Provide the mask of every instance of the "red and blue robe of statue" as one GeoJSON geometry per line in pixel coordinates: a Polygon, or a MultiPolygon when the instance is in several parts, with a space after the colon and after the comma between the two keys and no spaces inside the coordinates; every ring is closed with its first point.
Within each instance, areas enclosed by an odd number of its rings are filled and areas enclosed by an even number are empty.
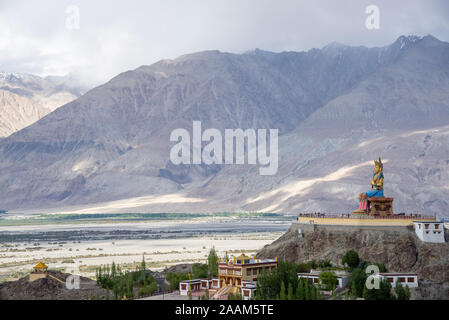
{"type": "MultiPolygon", "coordinates": [[[[377,197],[383,197],[384,195],[382,186],[372,185],[372,190],[361,194],[365,196],[360,199],[360,209],[365,210],[367,210],[367,200],[368,198],[377,197]]],[[[373,180],[376,182],[384,178],[383,173],[378,174],[374,173],[373,176],[373,180]]]]}

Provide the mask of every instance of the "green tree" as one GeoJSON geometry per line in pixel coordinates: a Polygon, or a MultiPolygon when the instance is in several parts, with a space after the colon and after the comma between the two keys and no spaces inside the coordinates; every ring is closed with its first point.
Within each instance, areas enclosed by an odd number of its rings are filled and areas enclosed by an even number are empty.
{"type": "Polygon", "coordinates": [[[408,285],[406,285],[405,288],[405,294],[406,300],[410,300],[411,296],[411,293],[408,285]]]}
{"type": "Polygon", "coordinates": [[[396,299],[399,300],[409,300],[410,298],[410,293],[409,289],[407,285],[405,287],[397,280],[395,285],[395,289],[396,299]]]}
{"type": "Polygon", "coordinates": [[[145,258],[143,254],[142,261],[140,267],[140,271],[143,272],[147,271],[146,270],[146,267],[145,258]]]}
{"type": "Polygon", "coordinates": [[[304,283],[304,300],[311,300],[311,288],[308,278],[304,283]]]}
{"type": "Polygon", "coordinates": [[[213,246],[210,250],[208,257],[208,269],[209,277],[216,277],[218,274],[218,256],[216,252],[214,247],[213,246]]]}
{"type": "Polygon", "coordinates": [[[356,268],[359,264],[360,260],[357,252],[353,250],[349,250],[344,256],[342,260],[342,264],[344,265],[346,264],[352,269],[356,268]]]}
{"type": "Polygon", "coordinates": [[[366,273],[361,269],[357,268],[356,268],[351,272],[350,281],[351,295],[354,297],[362,297],[363,295],[363,290],[364,290],[367,277],[366,273]]]}
{"type": "MultiPolygon", "coordinates": [[[[294,263],[283,261],[278,261],[278,268],[268,272],[264,270],[259,276],[257,282],[257,295],[259,300],[274,299],[278,298],[282,299],[281,295],[287,298],[288,294],[286,288],[292,287],[292,297],[300,297],[305,299],[305,290],[297,294],[300,280],[299,282],[297,272],[298,265],[294,263]],[[281,294],[282,290],[282,284],[284,287],[284,292],[281,294]]],[[[307,287],[308,297],[310,297],[310,292],[311,288],[308,282],[301,282],[303,284],[307,287]]],[[[302,280],[306,281],[306,279],[302,280]]]]}
{"type": "Polygon", "coordinates": [[[280,300],[285,300],[287,299],[286,292],[285,284],[282,280],[281,285],[280,296],[280,300]]]}
{"type": "Polygon", "coordinates": [[[323,285],[325,290],[334,290],[338,282],[337,278],[333,272],[321,272],[319,275],[319,279],[321,284],[323,285]]]}
{"type": "Polygon", "coordinates": [[[363,298],[366,300],[391,300],[394,298],[391,293],[391,286],[390,282],[386,279],[383,279],[380,283],[379,289],[369,289],[365,287],[363,291],[363,298]]]}
{"type": "Polygon", "coordinates": [[[321,260],[318,265],[319,268],[323,269],[330,268],[332,267],[332,263],[328,260],[321,260]]]}
{"type": "Polygon", "coordinates": [[[309,273],[312,268],[310,263],[301,263],[297,265],[297,272],[300,273],[309,273]]]}
{"type": "Polygon", "coordinates": [[[318,300],[318,290],[316,286],[313,286],[311,291],[310,298],[312,300],[318,300]]]}
{"type": "Polygon", "coordinates": [[[170,272],[166,275],[166,279],[169,283],[169,286],[171,290],[177,290],[179,287],[179,282],[183,280],[187,280],[188,278],[188,273],[178,273],[170,272]]]}
{"type": "Polygon", "coordinates": [[[386,268],[385,264],[376,262],[375,265],[378,266],[379,270],[379,272],[383,273],[386,272],[387,272],[387,268],[386,268]]]}
{"type": "Polygon", "coordinates": [[[133,282],[132,275],[130,275],[127,280],[126,287],[126,295],[127,299],[132,299],[134,297],[133,288],[133,282]]]}
{"type": "Polygon", "coordinates": [[[302,278],[301,277],[298,281],[297,285],[296,294],[296,300],[304,300],[304,284],[303,286],[304,279],[302,278]]]}
{"type": "Polygon", "coordinates": [[[112,262],[111,271],[111,277],[114,278],[117,276],[116,273],[116,266],[114,261],[112,262]]]}
{"type": "Polygon", "coordinates": [[[208,276],[208,265],[204,264],[196,263],[192,266],[192,275],[194,279],[205,278],[209,277],[208,276]]]}
{"type": "Polygon", "coordinates": [[[287,300],[294,300],[293,287],[292,283],[289,283],[288,286],[287,300]]]}

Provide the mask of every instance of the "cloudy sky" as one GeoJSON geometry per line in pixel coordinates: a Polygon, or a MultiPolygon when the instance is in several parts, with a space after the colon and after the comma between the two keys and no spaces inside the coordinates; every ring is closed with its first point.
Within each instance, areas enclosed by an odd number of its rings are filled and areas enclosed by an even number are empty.
{"type": "Polygon", "coordinates": [[[399,36],[412,34],[422,36],[431,34],[444,41],[449,41],[449,0],[409,0],[405,1],[355,0],[342,1],[256,0],[161,0],[157,1],[141,0],[113,1],[95,0],[42,0],[38,1],[20,0],[0,0],[0,71],[30,73],[40,75],[62,75],[73,72],[81,73],[99,81],[104,81],[121,72],[143,65],[151,64],[163,58],[175,58],[182,54],[211,49],[239,53],[256,48],[278,52],[288,50],[301,51],[316,47],[320,48],[333,41],[351,45],[379,46],[391,43],[399,36]],[[379,7],[380,29],[368,30],[365,24],[368,15],[365,10],[370,4],[379,7]]]}

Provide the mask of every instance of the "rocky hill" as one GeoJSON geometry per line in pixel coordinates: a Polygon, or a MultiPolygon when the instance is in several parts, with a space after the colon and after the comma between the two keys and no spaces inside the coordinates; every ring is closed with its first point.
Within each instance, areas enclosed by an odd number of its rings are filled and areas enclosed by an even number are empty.
{"type": "MultiPolygon", "coordinates": [[[[336,265],[340,265],[344,254],[350,250],[355,250],[363,261],[378,262],[385,264],[389,272],[417,272],[419,277],[419,288],[412,290],[414,299],[449,299],[449,243],[438,244],[434,243],[424,243],[418,239],[411,227],[366,227],[305,225],[295,223],[285,234],[271,244],[264,247],[257,256],[261,258],[272,258],[279,257],[280,259],[297,262],[328,260],[336,265]]],[[[446,228],[446,241],[449,241],[449,233],[446,228]]]]}
{"type": "Polygon", "coordinates": [[[26,74],[6,73],[0,73],[0,137],[6,137],[28,126],[42,118],[59,107],[78,98],[86,91],[86,87],[76,82],[75,78],[55,77],[42,78],[38,76],[26,74]]]}
{"type": "MultiPolygon", "coordinates": [[[[0,283],[0,300],[85,300],[88,296],[90,300],[93,297],[97,297],[100,299],[105,299],[105,292],[106,291],[96,286],[96,281],[84,277],[80,277],[80,289],[72,290],[67,289],[65,284],[59,282],[53,278],[49,277],[31,282],[29,282],[29,277],[27,276],[15,281],[0,283]]],[[[49,271],[49,273],[59,279],[65,280],[70,274],[67,274],[57,271],[49,271]]]]}
{"type": "Polygon", "coordinates": [[[394,198],[395,211],[441,215],[448,210],[449,150],[448,138],[449,124],[449,44],[431,36],[419,37],[403,37],[388,46],[371,48],[347,46],[335,43],[305,52],[289,52],[275,53],[258,50],[242,54],[235,54],[212,51],[194,53],[125,72],[15,134],[0,141],[0,209],[24,212],[189,212],[257,211],[290,213],[318,211],[323,212],[350,212],[357,207],[357,195],[368,189],[373,160],[381,156],[385,161],[385,193],[394,198]],[[275,176],[259,176],[257,166],[239,165],[191,165],[175,166],[170,161],[170,134],[174,128],[185,128],[191,132],[193,120],[201,120],[203,128],[230,129],[279,129],[279,169],[275,176]]]}

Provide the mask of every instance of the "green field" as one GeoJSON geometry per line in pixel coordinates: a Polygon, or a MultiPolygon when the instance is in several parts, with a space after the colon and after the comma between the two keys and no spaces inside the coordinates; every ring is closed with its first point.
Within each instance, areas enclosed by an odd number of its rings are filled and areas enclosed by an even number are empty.
{"type": "Polygon", "coordinates": [[[57,224],[94,223],[132,222],[147,221],[176,220],[183,220],[207,218],[236,218],[257,219],[259,218],[281,220],[287,220],[291,218],[275,213],[262,213],[256,212],[242,213],[221,212],[223,213],[121,213],[91,214],[87,213],[79,214],[38,214],[23,218],[8,219],[7,215],[0,217],[0,226],[38,225],[49,224],[57,224]]]}

